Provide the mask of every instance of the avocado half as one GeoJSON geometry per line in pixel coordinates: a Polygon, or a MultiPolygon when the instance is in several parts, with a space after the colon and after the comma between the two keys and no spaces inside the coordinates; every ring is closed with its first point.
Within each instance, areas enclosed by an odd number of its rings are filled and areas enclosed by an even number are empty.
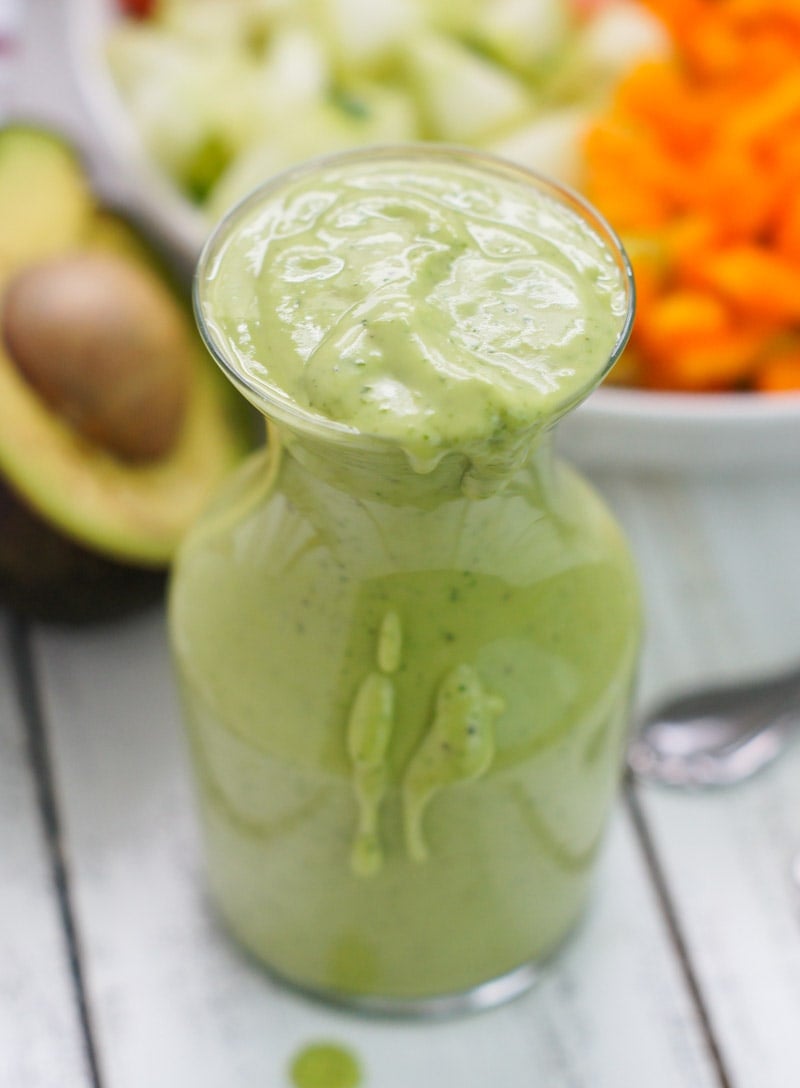
{"type": "MultiPolygon", "coordinates": [[[[49,620],[78,621],[114,617],[151,601],[161,592],[165,573],[183,535],[223,479],[253,445],[256,433],[250,415],[213,365],[195,331],[188,305],[180,299],[192,335],[191,381],[179,432],[166,454],[145,462],[124,460],[86,438],[56,413],[22,375],[0,331],[0,600],[25,614],[49,620]]],[[[61,137],[34,127],[14,125],[0,129],[0,306],[7,287],[18,272],[71,252],[100,251],[143,264],[154,277],[168,275],[156,254],[128,221],[96,203],[79,156],[61,137]]]]}

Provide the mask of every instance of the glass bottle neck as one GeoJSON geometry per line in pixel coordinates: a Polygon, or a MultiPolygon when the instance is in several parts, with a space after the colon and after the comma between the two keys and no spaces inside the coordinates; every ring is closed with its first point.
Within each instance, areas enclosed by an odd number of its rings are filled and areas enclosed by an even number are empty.
{"type": "Polygon", "coordinates": [[[494,459],[483,451],[479,461],[462,452],[448,452],[428,470],[421,471],[413,465],[403,448],[391,443],[369,444],[309,435],[269,423],[270,443],[279,443],[284,455],[290,457],[307,472],[335,489],[362,500],[427,508],[461,497],[471,499],[487,498],[502,491],[506,484],[521,468],[532,460],[545,472],[552,458],[552,438],[550,428],[542,428],[528,434],[511,449],[505,448],[494,459]]]}

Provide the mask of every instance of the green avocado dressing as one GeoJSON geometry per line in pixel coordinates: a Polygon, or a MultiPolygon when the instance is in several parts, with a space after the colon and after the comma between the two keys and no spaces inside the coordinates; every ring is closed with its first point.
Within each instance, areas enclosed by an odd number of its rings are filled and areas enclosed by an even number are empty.
{"type": "Polygon", "coordinates": [[[296,1088],[357,1088],[361,1081],[361,1070],[357,1059],[351,1051],[335,1043],[320,1042],[308,1045],[297,1053],[291,1063],[289,1071],[292,1085],[296,1088]]]}
{"type": "Polygon", "coordinates": [[[515,176],[476,170],[454,162],[419,158],[333,164],[285,183],[274,199],[252,203],[217,255],[203,297],[203,317],[243,381],[256,391],[361,434],[379,436],[399,442],[418,471],[430,469],[448,449],[464,450],[478,466],[520,456],[519,443],[529,438],[532,425],[552,420],[595,385],[613,352],[628,305],[623,273],[604,241],[579,214],[515,176]]]}
{"type": "Polygon", "coordinates": [[[173,582],[169,618],[200,793],[213,891],[235,934],[277,973],[322,993],[416,1000],[464,991],[553,951],[582,909],[609,804],[616,788],[639,631],[639,600],[629,554],[613,520],[589,487],[548,454],[546,426],[593,388],[623,336],[629,302],[620,263],[578,209],[508,170],[429,152],[320,163],[256,194],[236,212],[205,258],[198,300],[209,343],[236,383],[280,426],[281,438],[246,464],[184,543],[173,582]]]}

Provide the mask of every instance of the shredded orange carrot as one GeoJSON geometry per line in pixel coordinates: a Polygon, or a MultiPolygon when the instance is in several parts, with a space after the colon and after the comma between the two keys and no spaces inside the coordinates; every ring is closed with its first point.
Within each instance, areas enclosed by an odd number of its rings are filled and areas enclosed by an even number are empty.
{"type": "Polygon", "coordinates": [[[673,36],[673,55],[665,60],[640,64],[622,81],[609,108],[588,133],[585,146],[585,189],[627,241],[640,290],[627,379],[651,388],[699,390],[744,389],[772,392],[800,389],[800,0],[645,0],[673,36]]]}
{"type": "Polygon", "coordinates": [[[777,251],[800,267],[800,187],[794,191],[786,194],[776,218],[774,229],[774,240],[777,251]]]}
{"type": "Polygon", "coordinates": [[[756,388],[762,392],[793,392],[800,391],[800,344],[793,348],[789,348],[766,355],[757,371],[756,388]]]}
{"type": "Polygon", "coordinates": [[[754,319],[763,318],[766,325],[774,324],[791,326],[800,323],[800,266],[761,246],[752,244],[742,244],[708,253],[699,260],[692,276],[735,306],[738,311],[754,319]]]}

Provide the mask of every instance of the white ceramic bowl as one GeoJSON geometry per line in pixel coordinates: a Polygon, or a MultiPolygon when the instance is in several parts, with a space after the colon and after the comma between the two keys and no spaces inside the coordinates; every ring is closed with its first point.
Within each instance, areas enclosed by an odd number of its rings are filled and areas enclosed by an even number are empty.
{"type": "MultiPolygon", "coordinates": [[[[800,469],[800,394],[762,396],[753,394],[674,394],[645,392],[605,385],[559,425],[558,438],[560,451],[585,467],[604,470],[724,473],[793,472],[800,469]]],[[[117,183],[185,260],[194,260],[209,229],[204,217],[151,162],[112,81],[105,59],[105,40],[116,14],[114,0],[66,0],[68,48],[85,107],[100,141],[116,167],[117,183]]]]}
{"type": "Polygon", "coordinates": [[[562,452],[583,466],[617,470],[688,472],[694,474],[748,474],[800,471],[800,394],[762,396],[754,394],[686,394],[652,393],[606,386],[599,389],[559,426],[559,439],[562,452]]]}
{"type": "Polygon", "coordinates": [[[140,210],[163,237],[167,245],[176,250],[184,261],[196,261],[209,227],[204,217],[180,192],[174,183],[153,164],[113,81],[106,59],[106,41],[111,28],[118,15],[115,0],[65,0],[67,50],[82,102],[94,130],[93,140],[98,156],[107,156],[112,189],[120,199],[126,200],[140,210]]]}

